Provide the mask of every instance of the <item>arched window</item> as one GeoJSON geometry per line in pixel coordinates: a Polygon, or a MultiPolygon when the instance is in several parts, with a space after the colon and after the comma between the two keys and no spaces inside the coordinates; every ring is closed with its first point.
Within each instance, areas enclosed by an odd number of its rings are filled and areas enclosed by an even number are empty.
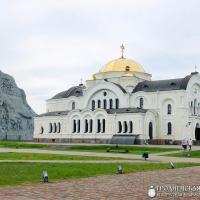
{"type": "Polygon", "coordinates": [[[172,114],[172,105],[170,104],[168,104],[167,109],[167,111],[168,109],[167,114],[172,114]]]}
{"type": "Polygon", "coordinates": [[[144,105],[144,99],[142,98],[140,98],[140,108],[142,109],[144,105]]]}
{"type": "Polygon", "coordinates": [[[57,126],[55,122],[53,125],[53,133],[56,133],[57,131],[57,126]]]}
{"type": "Polygon", "coordinates": [[[153,138],[153,123],[151,122],[149,122],[149,139],[152,140],[153,138]]]}
{"type": "Polygon", "coordinates": [[[129,133],[132,133],[133,131],[133,122],[131,121],[129,121],[129,133]]]}
{"type": "Polygon", "coordinates": [[[128,125],[127,127],[127,123],[128,122],[124,121],[124,129],[123,133],[127,133],[128,125]]]}
{"type": "Polygon", "coordinates": [[[194,103],[194,115],[196,115],[196,110],[197,104],[197,100],[195,98],[194,103]]]}
{"type": "Polygon", "coordinates": [[[97,101],[98,107],[99,108],[101,108],[101,100],[99,100],[97,101]]]}
{"type": "Polygon", "coordinates": [[[75,108],[75,102],[72,102],[72,110],[76,109],[75,108]]]}
{"type": "Polygon", "coordinates": [[[88,121],[89,120],[85,119],[85,131],[83,132],[87,133],[88,131],[88,121]]]}
{"type": "Polygon", "coordinates": [[[103,100],[104,106],[103,104],[105,110],[106,108],[107,110],[107,103],[106,99],[103,100]]]}
{"type": "Polygon", "coordinates": [[[166,134],[171,135],[172,133],[172,126],[171,122],[168,122],[168,133],[166,134]]]}
{"type": "Polygon", "coordinates": [[[101,123],[100,119],[97,119],[97,133],[100,133],[101,131],[101,123]]]}
{"type": "Polygon", "coordinates": [[[119,107],[119,99],[117,97],[115,100],[116,105],[116,109],[120,108],[119,107]]]}
{"type": "Polygon", "coordinates": [[[118,133],[121,133],[122,131],[122,126],[121,121],[118,121],[118,133]]]}
{"type": "Polygon", "coordinates": [[[49,123],[49,133],[52,133],[52,128],[53,130],[52,124],[53,123],[49,123]]]}
{"type": "Polygon", "coordinates": [[[60,133],[61,129],[61,125],[60,122],[58,122],[57,127],[57,133],[60,133]]]}
{"type": "Polygon", "coordinates": [[[128,71],[130,71],[130,67],[128,66],[126,66],[125,70],[128,71]]]}
{"type": "Polygon", "coordinates": [[[92,100],[92,110],[95,110],[95,100],[92,100]]]}
{"type": "Polygon", "coordinates": [[[73,120],[73,133],[76,133],[76,120],[73,120]]]}
{"type": "Polygon", "coordinates": [[[93,127],[93,121],[94,120],[90,119],[90,127],[89,125],[90,129],[89,132],[92,133],[93,127]]]}
{"type": "Polygon", "coordinates": [[[103,119],[102,122],[102,133],[105,133],[105,119],[103,119]]]}
{"type": "Polygon", "coordinates": [[[77,133],[80,133],[80,120],[78,120],[77,127],[77,133]]]}
{"type": "Polygon", "coordinates": [[[44,133],[44,129],[42,125],[41,127],[40,134],[43,134],[44,133]]]}
{"type": "Polygon", "coordinates": [[[113,107],[113,100],[111,98],[109,101],[110,106],[109,104],[111,110],[113,107]]]}

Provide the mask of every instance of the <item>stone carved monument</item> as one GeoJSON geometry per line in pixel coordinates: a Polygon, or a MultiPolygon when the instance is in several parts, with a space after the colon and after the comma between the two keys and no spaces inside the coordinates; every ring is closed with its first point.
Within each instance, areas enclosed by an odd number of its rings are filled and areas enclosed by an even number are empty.
{"type": "Polygon", "coordinates": [[[22,89],[18,88],[13,77],[0,71],[0,139],[3,140],[32,140],[33,134],[33,117],[37,115],[35,113],[31,108],[27,103],[25,93],[22,89]]]}

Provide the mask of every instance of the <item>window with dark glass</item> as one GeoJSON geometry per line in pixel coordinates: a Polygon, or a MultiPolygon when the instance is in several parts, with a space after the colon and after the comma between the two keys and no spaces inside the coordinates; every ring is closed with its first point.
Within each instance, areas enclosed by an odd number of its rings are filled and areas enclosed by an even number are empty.
{"type": "Polygon", "coordinates": [[[128,130],[127,124],[126,120],[125,122],[124,120],[124,133],[127,133],[127,128],[128,130]]]}
{"type": "Polygon", "coordinates": [[[62,123],[58,122],[57,129],[57,133],[60,133],[61,129],[61,124],[62,123]]]}
{"type": "Polygon", "coordinates": [[[116,107],[117,110],[119,107],[119,99],[117,99],[119,98],[115,99],[116,107]]]}
{"type": "Polygon", "coordinates": [[[51,122],[49,125],[49,133],[52,133],[52,128],[53,130],[52,124],[51,122]]]}
{"type": "Polygon", "coordinates": [[[167,111],[168,114],[172,114],[172,105],[170,104],[168,104],[168,113],[167,111]]]}
{"type": "Polygon", "coordinates": [[[75,102],[72,102],[72,110],[76,109],[75,108],[75,102]]]}
{"type": "Polygon", "coordinates": [[[43,134],[44,130],[44,128],[42,126],[41,129],[40,134],[43,134]]]}
{"type": "Polygon", "coordinates": [[[121,133],[122,131],[122,126],[121,121],[118,121],[118,133],[121,133]]]}
{"type": "Polygon", "coordinates": [[[80,133],[80,120],[78,120],[77,129],[77,133],[80,133]]]}
{"type": "Polygon", "coordinates": [[[168,124],[168,133],[166,134],[171,135],[172,133],[172,125],[170,121],[168,124]]]}
{"type": "Polygon", "coordinates": [[[129,133],[132,133],[133,131],[133,122],[131,121],[129,121],[129,133]]]}
{"type": "Polygon", "coordinates": [[[103,101],[104,105],[104,109],[107,109],[107,102],[105,98],[103,101]]]}
{"type": "Polygon", "coordinates": [[[56,133],[57,131],[57,127],[56,123],[54,123],[53,128],[53,133],[56,133]]]}
{"type": "Polygon", "coordinates": [[[102,129],[102,133],[105,133],[105,119],[103,119],[102,122],[102,127],[103,125],[102,129]]]}
{"type": "Polygon", "coordinates": [[[125,70],[128,71],[130,71],[130,67],[128,66],[126,66],[125,70]]]}
{"type": "Polygon", "coordinates": [[[73,120],[73,133],[77,132],[76,131],[76,120],[73,120]]]}
{"type": "Polygon", "coordinates": [[[89,132],[92,133],[93,127],[93,121],[94,120],[90,119],[90,128],[89,132]]]}
{"type": "Polygon", "coordinates": [[[110,108],[111,110],[113,107],[113,100],[111,99],[109,100],[110,108]]]}
{"type": "Polygon", "coordinates": [[[101,100],[98,100],[97,105],[98,103],[98,108],[101,108],[101,100]]]}
{"type": "Polygon", "coordinates": [[[89,120],[85,119],[85,131],[83,132],[87,133],[88,131],[88,121],[89,120]]]}
{"type": "Polygon", "coordinates": [[[96,109],[95,108],[95,100],[92,100],[92,110],[96,109]]]}
{"type": "Polygon", "coordinates": [[[143,108],[144,104],[144,99],[142,98],[140,98],[140,108],[143,108]]]}
{"type": "Polygon", "coordinates": [[[100,133],[101,129],[101,124],[100,119],[97,119],[97,133],[100,133]]]}

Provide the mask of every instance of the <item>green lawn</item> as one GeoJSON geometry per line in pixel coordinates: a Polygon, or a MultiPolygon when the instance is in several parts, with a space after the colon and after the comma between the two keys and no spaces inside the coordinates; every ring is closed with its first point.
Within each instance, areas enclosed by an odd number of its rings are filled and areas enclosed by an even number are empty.
{"type": "Polygon", "coordinates": [[[170,153],[163,156],[181,157],[187,157],[196,158],[200,158],[200,150],[195,150],[197,151],[184,151],[177,153],[170,154],[170,153]]]}
{"type": "Polygon", "coordinates": [[[105,157],[89,156],[85,156],[67,155],[50,154],[36,153],[25,153],[7,152],[5,153],[0,153],[0,160],[123,160],[123,158],[119,158],[105,157]]]}
{"type": "MultiPolygon", "coordinates": [[[[50,182],[58,180],[87,177],[103,175],[116,174],[117,168],[117,164],[105,164],[89,163],[91,164],[83,163],[8,163],[0,163],[0,186],[10,185],[14,185],[32,183],[37,183],[41,182],[41,174],[43,170],[47,170],[49,175],[50,182]]],[[[137,172],[150,171],[164,169],[168,169],[168,164],[160,163],[137,163],[131,164],[125,163],[121,165],[123,166],[124,173],[137,172]]],[[[190,163],[177,163],[175,168],[179,168],[195,166],[199,166],[200,164],[190,163]]]]}
{"type": "Polygon", "coordinates": [[[0,141],[0,149],[1,147],[14,148],[38,148],[42,149],[59,150],[78,151],[100,152],[104,152],[104,153],[108,151],[111,153],[127,153],[136,154],[140,155],[146,151],[148,151],[150,154],[153,153],[167,152],[179,150],[179,148],[167,148],[163,147],[139,146],[127,146],[119,145],[118,147],[115,145],[91,145],[76,145],[60,146],[52,144],[34,144],[22,142],[10,141],[0,141]]]}
{"type": "Polygon", "coordinates": [[[47,144],[43,144],[37,143],[39,144],[33,144],[25,142],[11,141],[0,141],[0,148],[35,148],[46,149],[51,148],[51,146],[47,144]]]}
{"type": "Polygon", "coordinates": [[[77,151],[81,151],[98,152],[105,152],[109,151],[111,153],[125,153],[136,154],[140,155],[147,151],[151,154],[155,153],[175,151],[179,149],[177,148],[169,148],[161,147],[139,146],[125,146],[117,145],[119,146],[113,145],[97,145],[93,146],[81,145],[74,145],[76,146],[72,146],[67,150],[77,151]]]}

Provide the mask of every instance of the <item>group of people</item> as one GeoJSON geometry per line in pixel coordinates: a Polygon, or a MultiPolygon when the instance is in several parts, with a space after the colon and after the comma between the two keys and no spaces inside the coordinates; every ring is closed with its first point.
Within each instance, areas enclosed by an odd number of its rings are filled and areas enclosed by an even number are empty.
{"type": "Polygon", "coordinates": [[[193,141],[190,137],[190,139],[186,139],[186,138],[182,140],[182,146],[185,151],[187,148],[187,146],[189,146],[189,150],[191,150],[192,149],[193,141]]]}

